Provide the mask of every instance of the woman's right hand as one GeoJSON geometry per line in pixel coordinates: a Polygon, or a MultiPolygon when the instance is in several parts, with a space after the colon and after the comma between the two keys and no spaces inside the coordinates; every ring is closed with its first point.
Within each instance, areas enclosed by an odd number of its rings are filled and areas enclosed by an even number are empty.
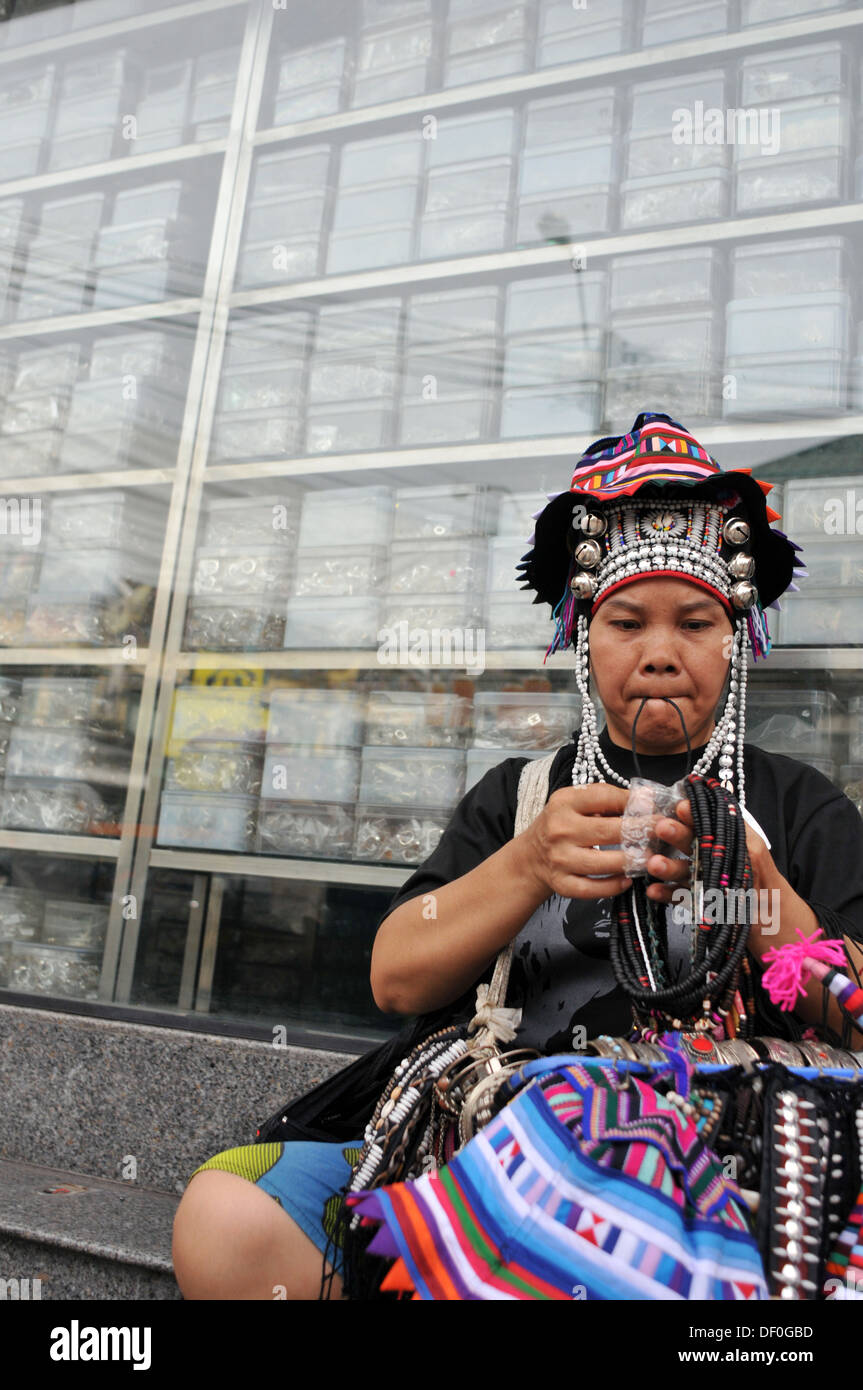
{"type": "Polygon", "coordinates": [[[593,783],[561,788],[550,796],[543,810],[527,829],[512,842],[514,851],[518,853],[523,872],[535,881],[538,900],[543,901],[551,892],[572,899],[597,899],[619,895],[630,887],[632,880],[623,873],[624,850],[599,849],[594,846],[621,844],[621,820],[629,794],[626,790],[607,783],[593,783]]]}

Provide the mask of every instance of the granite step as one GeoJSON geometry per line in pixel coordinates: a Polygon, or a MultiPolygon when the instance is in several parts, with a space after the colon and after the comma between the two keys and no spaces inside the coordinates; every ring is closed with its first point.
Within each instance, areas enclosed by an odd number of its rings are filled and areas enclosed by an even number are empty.
{"type": "Polygon", "coordinates": [[[173,1275],[171,1256],[171,1232],[179,1197],[174,1193],[70,1170],[0,1158],[0,1299],[178,1300],[181,1296],[173,1275]]]}

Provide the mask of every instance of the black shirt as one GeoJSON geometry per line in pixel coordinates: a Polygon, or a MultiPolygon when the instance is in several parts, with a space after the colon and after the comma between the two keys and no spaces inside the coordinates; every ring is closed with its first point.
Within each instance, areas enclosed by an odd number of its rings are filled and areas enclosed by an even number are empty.
{"type": "MultiPolygon", "coordinates": [[[[765,832],[777,868],[815,913],[826,936],[847,936],[863,942],[863,821],[855,807],[822,773],[799,761],[744,744],[745,806],[765,832]]],[[[524,1010],[517,1042],[545,1053],[572,1050],[573,1029],[583,1026],[589,1039],[603,1033],[626,1035],[632,1023],[628,1001],[614,979],[609,954],[609,922],[613,899],[570,900],[553,893],[532,915],[517,936],[507,1004],[524,1010]]],[[[463,876],[513,837],[519,775],[527,760],[516,756],[489,770],[458,804],[435,851],[399,889],[380,921],[404,901],[432,891],[463,876]]],[[[805,1025],[773,1007],[762,990],[756,989],[759,1033],[797,1037],[805,1025]]],[[[686,773],[687,755],[639,756],[640,775],[669,785],[686,773]]],[[[572,784],[575,742],[558,749],[550,772],[549,793],[572,784]]],[[[628,780],[635,774],[631,751],[612,743],[606,728],[599,735],[600,746],[613,769],[628,780]]],[[[695,762],[704,748],[693,749],[695,762]]],[[[754,961],[756,981],[761,968],[754,961]]]]}

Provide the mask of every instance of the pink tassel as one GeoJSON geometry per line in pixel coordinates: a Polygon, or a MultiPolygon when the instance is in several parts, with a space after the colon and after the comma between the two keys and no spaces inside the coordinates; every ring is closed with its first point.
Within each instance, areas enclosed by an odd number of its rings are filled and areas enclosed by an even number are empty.
{"type": "Polygon", "coordinates": [[[820,961],[835,968],[847,966],[847,960],[842,942],[837,939],[817,940],[823,934],[820,927],[808,938],[797,928],[798,941],[786,943],[766,953],[761,959],[770,966],[762,975],[762,985],[767,991],[771,1001],[785,1011],[793,1009],[798,997],[805,994],[805,987],[812,973],[820,975],[822,971],[813,969],[820,961]]]}

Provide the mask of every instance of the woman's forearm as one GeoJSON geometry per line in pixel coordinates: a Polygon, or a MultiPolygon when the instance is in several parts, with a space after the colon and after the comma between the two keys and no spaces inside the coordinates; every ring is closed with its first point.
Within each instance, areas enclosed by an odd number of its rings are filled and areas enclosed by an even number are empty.
{"type": "MultiPolygon", "coordinates": [[[[764,915],[766,920],[753,923],[748,942],[749,951],[759,961],[769,949],[798,941],[797,929],[810,937],[819,927],[818,917],[807,902],[799,896],[779,871],[771,857],[765,855],[755,875],[758,889],[771,891],[770,902],[776,906],[764,915]]],[[[824,1016],[824,989],[814,977],[807,983],[805,996],[799,999],[793,1012],[804,1022],[820,1025],[824,1016]]],[[[835,1033],[840,1034],[846,1016],[831,994],[828,1005],[827,1024],[835,1033]]],[[[847,938],[842,938],[846,952],[859,971],[863,971],[863,952],[847,938]]],[[[863,1033],[854,1028],[851,1045],[855,1049],[863,1049],[863,1033]]]]}
{"type": "Polygon", "coordinates": [[[548,886],[538,877],[518,835],[461,878],[400,905],[381,923],[374,945],[371,964],[371,986],[377,1006],[387,1013],[410,1014],[438,1008],[459,997],[478,978],[503,947],[516,936],[537,906],[548,896],[548,886]]]}

